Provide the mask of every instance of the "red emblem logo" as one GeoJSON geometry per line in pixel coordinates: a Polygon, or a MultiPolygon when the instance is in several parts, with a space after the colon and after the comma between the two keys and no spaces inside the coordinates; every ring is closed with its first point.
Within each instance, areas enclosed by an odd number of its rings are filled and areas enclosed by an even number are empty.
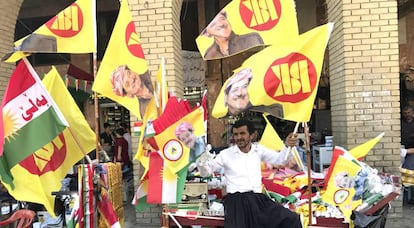
{"type": "Polygon", "coordinates": [[[31,173],[35,175],[42,175],[48,172],[52,172],[58,169],[63,163],[66,158],[67,151],[65,139],[63,133],[61,134],[45,147],[42,148],[42,152],[31,155],[25,159],[20,163],[21,166],[31,173]]]}
{"type": "Polygon", "coordinates": [[[49,29],[53,33],[57,36],[66,38],[75,36],[82,30],[84,21],[83,20],[83,16],[81,8],[75,3],[70,6],[51,19],[45,24],[49,29]]]}
{"type": "Polygon", "coordinates": [[[280,0],[241,0],[239,7],[241,18],[246,27],[259,31],[266,31],[271,29],[275,27],[278,23],[280,19],[282,9],[281,5],[280,0]]]}
{"type": "Polygon", "coordinates": [[[309,97],[317,86],[317,73],[314,65],[308,58],[300,53],[292,53],[285,57],[275,60],[267,70],[264,77],[264,87],[267,94],[275,100],[283,102],[288,102],[295,103],[303,101],[309,97]]]}
{"type": "Polygon", "coordinates": [[[135,30],[135,26],[134,22],[131,21],[128,25],[126,29],[125,40],[127,47],[131,54],[139,58],[144,59],[145,59],[144,53],[141,45],[139,37],[135,30]]]}

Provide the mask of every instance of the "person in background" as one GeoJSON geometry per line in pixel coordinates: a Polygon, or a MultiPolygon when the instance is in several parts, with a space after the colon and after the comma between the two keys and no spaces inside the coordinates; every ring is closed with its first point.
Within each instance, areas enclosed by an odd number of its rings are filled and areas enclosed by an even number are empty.
{"type": "Polygon", "coordinates": [[[190,148],[190,151],[189,162],[195,162],[198,157],[204,152],[206,147],[205,136],[203,136],[197,137],[194,133],[194,128],[192,124],[187,122],[182,122],[184,123],[179,124],[176,129],[175,132],[175,136],[188,147],[190,148]]]}
{"type": "Polygon", "coordinates": [[[112,133],[111,126],[109,123],[105,122],[103,126],[104,126],[104,130],[100,135],[100,142],[102,147],[107,153],[110,158],[113,154],[113,149],[114,137],[112,133]]]}
{"type": "Polygon", "coordinates": [[[302,227],[299,215],[276,203],[262,193],[261,162],[265,162],[273,165],[278,164],[283,164],[287,153],[287,146],[293,147],[297,144],[298,138],[296,134],[289,134],[285,141],[285,145],[282,151],[278,152],[267,149],[259,144],[251,143],[255,135],[255,129],[253,123],[247,119],[240,119],[231,127],[235,145],[223,150],[214,158],[207,152],[202,154],[199,159],[198,165],[198,169],[202,177],[206,177],[210,175],[219,168],[223,168],[226,179],[226,190],[228,194],[225,196],[223,201],[225,214],[224,227],[229,228],[246,228],[259,227],[274,228],[283,227],[300,228],[302,227]]]}
{"type": "Polygon", "coordinates": [[[129,158],[128,151],[128,143],[123,136],[124,134],[125,133],[123,128],[117,128],[115,132],[116,137],[115,142],[114,151],[113,162],[121,162],[122,164],[123,169],[130,167],[131,161],[129,158]]]}
{"type": "Polygon", "coordinates": [[[124,132],[123,136],[128,143],[128,154],[131,162],[133,159],[132,144],[132,140],[131,135],[130,128],[127,123],[123,122],[119,125],[124,129],[125,134],[124,132]]]}
{"type": "MultiPolygon", "coordinates": [[[[407,106],[402,109],[401,128],[401,144],[402,146],[401,151],[401,155],[404,159],[402,164],[402,168],[412,170],[414,170],[414,108],[411,106],[407,106]]],[[[412,192],[413,188],[409,186],[407,193],[407,199],[408,203],[413,203],[412,192]]]]}

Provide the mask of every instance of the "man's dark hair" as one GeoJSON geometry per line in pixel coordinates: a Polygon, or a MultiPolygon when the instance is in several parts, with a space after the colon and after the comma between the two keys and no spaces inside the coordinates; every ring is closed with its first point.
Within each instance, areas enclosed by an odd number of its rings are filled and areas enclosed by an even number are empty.
{"type": "Polygon", "coordinates": [[[255,132],[255,128],[253,122],[250,120],[245,118],[241,118],[243,119],[240,119],[233,124],[232,129],[232,133],[233,131],[233,129],[242,127],[243,126],[247,126],[248,131],[251,135],[252,134],[255,132]]]}
{"type": "Polygon", "coordinates": [[[122,136],[125,132],[123,128],[121,127],[122,128],[117,128],[116,131],[116,133],[122,136]]]}
{"type": "Polygon", "coordinates": [[[404,111],[410,110],[414,110],[414,108],[412,106],[408,105],[404,107],[403,110],[404,111]]]}
{"type": "Polygon", "coordinates": [[[106,122],[103,124],[104,128],[105,130],[106,128],[112,126],[108,123],[106,122]]]}

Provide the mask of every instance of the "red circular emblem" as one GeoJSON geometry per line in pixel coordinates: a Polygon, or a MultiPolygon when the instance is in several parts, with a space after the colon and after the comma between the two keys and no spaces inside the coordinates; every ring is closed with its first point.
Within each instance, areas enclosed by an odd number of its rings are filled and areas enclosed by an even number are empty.
{"type": "Polygon", "coordinates": [[[275,60],[269,67],[265,74],[263,85],[267,94],[275,100],[285,102],[298,103],[308,98],[317,86],[317,73],[314,65],[307,57],[300,53],[292,53],[285,57],[275,60]]]}
{"type": "Polygon", "coordinates": [[[278,23],[281,17],[282,9],[281,5],[280,0],[268,0],[264,1],[254,0],[241,0],[239,7],[241,18],[246,27],[253,29],[257,31],[265,31],[273,29],[278,23]]]}
{"type": "Polygon", "coordinates": [[[51,142],[47,145],[54,145],[51,147],[43,147],[42,149],[45,153],[51,157],[47,158],[44,156],[40,156],[35,153],[31,155],[25,159],[20,163],[21,166],[31,173],[39,176],[44,174],[48,172],[57,170],[63,163],[66,158],[67,151],[65,138],[62,132],[58,137],[58,138],[51,142]],[[40,163],[45,163],[40,168],[38,164],[42,164],[40,163]],[[55,141],[56,140],[61,140],[56,144],[55,141]],[[60,147],[56,146],[59,145],[60,147]]]}
{"type": "Polygon", "coordinates": [[[125,38],[126,45],[131,54],[139,58],[144,59],[145,59],[144,53],[142,48],[138,34],[136,33],[135,26],[134,22],[131,21],[128,25],[126,29],[125,38]]]}
{"type": "Polygon", "coordinates": [[[49,30],[57,36],[66,38],[75,36],[81,31],[82,31],[84,20],[81,8],[75,3],[74,3],[62,11],[57,15],[51,19],[47,22],[45,24],[49,30]]]}

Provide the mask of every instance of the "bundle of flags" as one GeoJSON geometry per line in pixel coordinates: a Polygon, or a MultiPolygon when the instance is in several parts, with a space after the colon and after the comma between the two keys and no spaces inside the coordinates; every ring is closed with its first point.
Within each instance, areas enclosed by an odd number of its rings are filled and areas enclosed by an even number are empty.
{"type": "Polygon", "coordinates": [[[153,136],[146,139],[151,148],[148,152],[148,170],[145,174],[135,195],[133,202],[136,206],[137,210],[144,210],[148,204],[173,203],[177,203],[181,202],[181,198],[187,174],[187,169],[189,164],[190,148],[186,143],[181,141],[174,133],[179,126],[183,123],[190,124],[194,129],[193,133],[195,137],[201,137],[205,135],[206,131],[205,127],[204,114],[206,111],[206,106],[200,105],[192,109],[187,100],[180,100],[173,96],[169,98],[164,110],[160,117],[152,121],[153,136]]]}
{"type": "Polygon", "coordinates": [[[47,73],[42,82],[27,60],[23,59],[18,64],[9,81],[2,103],[2,120],[0,129],[4,131],[4,152],[0,157],[1,162],[0,169],[1,180],[12,196],[18,200],[43,204],[49,213],[54,215],[54,198],[51,193],[61,188],[61,182],[73,165],[95,148],[95,134],[92,130],[65,86],[61,77],[54,67],[47,73]],[[39,129],[42,129],[42,134],[39,134],[39,129]]]}

